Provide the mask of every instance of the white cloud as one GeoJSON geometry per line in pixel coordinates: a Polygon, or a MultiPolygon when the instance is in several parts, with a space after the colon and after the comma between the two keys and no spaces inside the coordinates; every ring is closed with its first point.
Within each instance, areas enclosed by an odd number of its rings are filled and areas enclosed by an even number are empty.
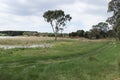
{"type": "Polygon", "coordinates": [[[89,0],[54,0],[49,1],[47,0],[0,0],[0,6],[1,4],[0,11],[0,30],[33,30],[43,32],[52,32],[52,31],[51,27],[49,23],[45,22],[42,16],[44,12],[45,11],[51,9],[61,9],[65,11],[65,13],[69,14],[73,17],[72,18],[71,22],[66,25],[68,26],[65,30],[65,32],[71,32],[76,30],[81,29],[87,30],[91,28],[91,26],[98,23],[98,22],[105,21],[107,18],[107,5],[109,0],[95,0],[97,1],[89,0]]]}
{"type": "Polygon", "coordinates": [[[58,8],[63,9],[68,13],[70,13],[73,18],[72,21],[73,25],[75,25],[74,28],[75,26],[78,30],[78,25],[79,27],[79,29],[89,30],[90,29],[92,25],[97,24],[99,22],[105,21],[107,18],[107,3],[106,6],[99,6],[83,2],[76,1],[75,3],[64,5],[59,6],[58,8]],[[79,26],[82,25],[83,27],[79,26]]]}

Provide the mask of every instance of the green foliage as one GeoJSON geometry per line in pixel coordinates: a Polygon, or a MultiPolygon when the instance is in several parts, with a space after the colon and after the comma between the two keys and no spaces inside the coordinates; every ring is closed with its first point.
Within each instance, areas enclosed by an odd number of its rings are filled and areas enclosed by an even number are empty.
{"type": "Polygon", "coordinates": [[[69,33],[69,36],[72,37],[84,37],[84,35],[85,31],[83,30],[78,30],[75,32],[69,33]]]}
{"type": "Polygon", "coordinates": [[[40,35],[36,32],[31,32],[27,31],[22,34],[25,36],[37,36],[40,35]]]}
{"type": "Polygon", "coordinates": [[[9,36],[6,34],[0,33],[0,36],[9,36]]]}
{"type": "Polygon", "coordinates": [[[84,35],[85,38],[91,39],[92,37],[92,35],[90,31],[86,31],[84,35]]]}
{"type": "Polygon", "coordinates": [[[101,22],[96,25],[94,25],[93,24],[92,29],[90,29],[90,30],[85,32],[84,30],[78,30],[75,32],[73,32],[69,33],[69,36],[72,37],[83,37],[91,39],[98,39],[111,37],[111,39],[114,35],[114,34],[113,30],[110,30],[108,25],[109,24],[105,22],[101,22]]]}
{"type": "Polygon", "coordinates": [[[38,34],[38,32],[34,31],[0,31],[0,35],[3,36],[23,36],[24,33],[24,35],[28,35],[37,36],[38,34]]]}
{"type": "Polygon", "coordinates": [[[63,30],[63,28],[66,24],[66,22],[71,20],[72,18],[69,14],[65,14],[64,11],[60,10],[50,10],[46,11],[43,15],[43,16],[45,20],[46,21],[51,24],[55,37],[55,40],[57,40],[57,35],[60,30],[64,31],[63,30]]]}
{"type": "Polygon", "coordinates": [[[113,27],[113,29],[115,33],[115,37],[119,40],[120,40],[120,1],[118,0],[111,0],[109,3],[108,8],[108,12],[113,12],[113,15],[107,19],[107,23],[108,21],[113,27]]]}
{"type": "Polygon", "coordinates": [[[98,28],[94,28],[90,30],[91,34],[91,38],[95,39],[99,39],[101,34],[100,35],[100,30],[96,29],[98,28]]]}
{"type": "Polygon", "coordinates": [[[77,33],[75,32],[69,33],[69,36],[72,37],[76,37],[77,35],[77,33]]]}
{"type": "Polygon", "coordinates": [[[97,25],[93,25],[91,31],[92,38],[93,37],[96,39],[109,37],[108,36],[107,32],[109,31],[108,23],[102,22],[98,23],[97,25]]]}
{"type": "Polygon", "coordinates": [[[84,30],[77,30],[77,35],[80,37],[84,37],[84,30]]]}
{"type": "Polygon", "coordinates": [[[108,23],[102,22],[98,23],[97,25],[93,25],[93,28],[97,29],[101,31],[106,32],[109,30],[108,23]]]}

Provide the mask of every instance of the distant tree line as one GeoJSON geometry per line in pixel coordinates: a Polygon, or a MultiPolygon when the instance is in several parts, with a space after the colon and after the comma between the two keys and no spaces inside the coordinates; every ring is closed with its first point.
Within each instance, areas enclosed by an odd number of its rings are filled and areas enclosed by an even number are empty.
{"type": "MultiPolygon", "coordinates": [[[[55,37],[54,33],[43,32],[41,33],[42,32],[32,31],[0,31],[0,36],[36,36],[49,37],[55,37]]],[[[67,33],[58,33],[58,37],[69,37],[69,34],[67,33]]]]}
{"type": "Polygon", "coordinates": [[[0,36],[36,36],[40,34],[36,31],[0,31],[0,36]]]}
{"type": "Polygon", "coordinates": [[[93,28],[88,31],[80,30],[75,31],[77,32],[73,32],[69,33],[69,36],[72,37],[82,37],[91,39],[95,39],[108,38],[113,38],[114,36],[114,30],[109,28],[108,23],[104,22],[101,22],[96,25],[94,25],[91,27],[93,28]]]}
{"type": "MultiPolygon", "coordinates": [[[[114,33],[115,34],[114,30],[110,29],[109,28],[107,23],[102,22],[96,25],[94,25],[91,27],[93,28],[88,31],[80,30],[75,31],[77,32],[65,33],[58,33],[58,37],[69,37],[73,38],[74,36],[74,38],[78,37],[82,37],[90,39],[96,39],[107,38],[111,38],[115,37],[114,33]]],[[[54,33],[49,33],[45,32],[47,33],[42,32],[42,33],[35,31],[0,31],[0,36],[35,36],[50,37],[55,37],[54,33]]]]}
{"type": "MultiPolygon", "coordinates": [[[[55,37],[54,33],[49,33],[45,32],[47,33],[40,33],[39,32],[40,36],[45,37],[55,37]]],[[[67,33],[58,33],[57,36],[60,37],[69,37],[69,34],[67,33]]]]}

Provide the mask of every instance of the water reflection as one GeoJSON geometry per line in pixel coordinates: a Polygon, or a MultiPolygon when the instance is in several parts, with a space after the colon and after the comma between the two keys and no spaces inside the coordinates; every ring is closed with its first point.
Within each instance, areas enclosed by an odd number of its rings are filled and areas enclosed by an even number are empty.
{"type": "Polygon", "coordinates": [[[50,44],[38,44],[40,45],[36,45],[24,46],[12,45],[0,45],[0,48],[7,49],[22,48],[50,48],[54,45],[50,44]]]}

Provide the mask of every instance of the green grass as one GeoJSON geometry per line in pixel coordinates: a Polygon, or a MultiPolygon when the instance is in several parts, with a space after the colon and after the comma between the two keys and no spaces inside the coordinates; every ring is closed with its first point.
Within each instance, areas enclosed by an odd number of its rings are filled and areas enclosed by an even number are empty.
{"type": "MultiPolygon", "coordinates": [[[[120,76],[120,44],[119,42],[111,41],[91,41],[71,40],[60,40],[56,42],[55,42],[51,40],[48,40],[43,42],[46,43],[44,42],[50,43],[54,45],[52,48],[44,48],[18,49],[10,49],[8,50],[0,49],[0,80],[119,80],[120,76]]],[[[31,44],[35,42],[30,43],[29,41],[29,44],[31,44]]],[[[38,43],[40,44],[38,40],[37,45],[38,43]]],[[[12,42],[11,43],[8,44],[12,44],[12,42]]],[[[13,44],[14,46],[15,44],[15,43],[13,44]]]]}

